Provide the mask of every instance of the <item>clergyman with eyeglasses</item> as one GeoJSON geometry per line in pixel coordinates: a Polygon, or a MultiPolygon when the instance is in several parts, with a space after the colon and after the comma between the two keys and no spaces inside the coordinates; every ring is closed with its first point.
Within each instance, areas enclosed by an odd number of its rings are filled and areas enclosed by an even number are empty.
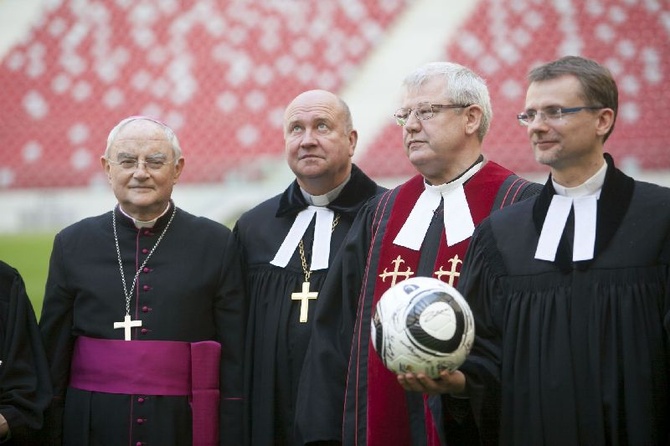
{"type": "Polygon", "coordinates": [[[478,336],[469,359],[455,375],[453,393],[464,392],[480,410],[474,414],[482,421],[482,432],[498,445],[670,445],[670,235],[670,189],[632,179],[617,168],[603,146],[613,130],[618,112],[618,88],[609,70],[594,60],[569,55],[530,70],[524,111],[517,116],[527,133],[537,162],[550,168],[549,178],[538,196],[496,213],[478,227],[471,242],[459,286],[474,311],[478,336]]]}
{"type": "Polygon", "coordinates": [[[482,155],[482,144],[493,117],[488,90],[483,79],[467,68],[454,63],[436,62],[420,67],[405,78],[401,107],[393,116],[401,131],[403,148],[418,174],[403,184],[368,201],[359,213],[337,258],[331,268],[318,301],[310,346],[300,387],[297,420],[300,432],[306,443],[388,445],[406,445],[473,444],[478,442],[478,433],[466,402],[442,398],[443,387],[440,379],[434,380],[422,374],[396,375],[385,368],[378,356],[370,348],[370,319],[373,306],[384,292],[403,279],[419,276],[435,277],[456,286],[466,250],[475,227],[494,210],[532,195],[541,186],[526,181],[482,155]]]}
{"type": "Polygon", "coordinates": [[[54,239],[40,325],[54,388],[54,398],[46,416],[43,444],[85,445],[116,444],[183,446],[187,445],[242,444],[242,350],[244,330],[244,294],[238,250],[231,231],[220,223],[191,214],[177,207],[170,195],[186,164],[174,130],[156,119],[134,115],[121,121],[110,131],[101,164],[119,204],[104,214],[85,219],[60,231],[54,239]]]}

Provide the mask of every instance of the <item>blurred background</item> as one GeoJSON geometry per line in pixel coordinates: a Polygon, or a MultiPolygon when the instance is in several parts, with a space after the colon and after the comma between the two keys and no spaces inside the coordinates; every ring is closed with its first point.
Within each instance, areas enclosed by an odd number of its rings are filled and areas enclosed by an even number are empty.
{"type": "Polygon", "coordinates": [[[99,163],[109,130],[125,116],[140,114],[154,116],[176,129],[185,153],[186,167],[174,195],[177,205],[195,214],[204,215],[231,226],[240,213],[284,189],[292,177],[283,158],[282,118],[284,106],[298,93],[313,88],[328,89],[342,96],[350,105],[360,138],[354,161],[380,183],[393,187],[414,173],[401,147],[401,132],[391,117],[398,105],[401,79],[416,66],[435,60],[448,60],[467,65],[488,81],[495,117],[483,147],[487,157],[542,183],[547,175],[535,163],[524,131],[514,118],[523,107],[528,69],[569,53],[597,59],[612,71],[620,88],[620,109],[616,129],[605,146],[623,170],[639,179],[670,185],[670,0],[177,0],[0,0],[0,257],[32,277],[34,268],[41,276],[29,285],[32,298],[40,300],[53,233],[76,220],[108,211],[116,203],[99,163]]]}

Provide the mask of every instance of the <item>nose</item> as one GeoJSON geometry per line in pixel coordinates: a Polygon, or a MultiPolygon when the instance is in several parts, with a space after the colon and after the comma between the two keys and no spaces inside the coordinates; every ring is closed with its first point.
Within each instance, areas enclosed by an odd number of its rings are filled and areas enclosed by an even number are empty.
{"type": "Polygon", "coordinates": [[[310,129],[305,129],[301,139],[300,144],[301,147],[310,146],[316,145],[316,138],[313,131],[310,129]]]}
{"type": "Polygon", "coordinates": [[[133,172],[133,176],[136,177],[144,178],[150,176],[148,170],[146,166],[146,162],[142,161],[138,161],[136,166],[133,172]]]}
{"type": "Polygon", "coordinates": [[[404,126],[403,127],[403,128],[406,132],[411,133],[417,132],[420,128],[421,126],[421,122],[416,115],[416,114],[413,110],[408,116],[404,126]]]}
{"type": "Polygon", "coordinates": [[[535,131],[541,131],[546,129],[547,125],[546,118],[542,112],[538,112],[531,122],[527,126],[529,134],[535,131]]]}

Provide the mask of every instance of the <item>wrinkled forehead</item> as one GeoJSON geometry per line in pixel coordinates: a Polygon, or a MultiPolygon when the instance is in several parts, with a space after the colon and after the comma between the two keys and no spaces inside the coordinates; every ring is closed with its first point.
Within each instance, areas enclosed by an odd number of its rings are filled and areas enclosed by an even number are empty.
{"type": "Polygon", "coordinates": [[[342,111],[338,100],[336,96],[329,92],[318,90],[303,93],[297,96],[287,107],[284,114],[284,122],[286,123],[313,119],[315,117],[337,119],[342,111]]]}
{"type": "Polygon", "coordinates": [[[325,103],[313,103],[309,104],[295,104],[286,110],[285,117],[285,123],[288,124],[296,122],[308,122],[316,120],[323,120],[325,119],[333,121],[337,119],[339,112],[331,104],[325,103]]]}
{"type": "Polygon", "coordinates": [[[415,85],[407,85],[403,90],[401,96],[401,103],[403,107],[410,107],[423,102],[433,103],[447,101],[449,100],[446,87],[443,80],[434,76],[433,78],[428,78],[415,85]]]}

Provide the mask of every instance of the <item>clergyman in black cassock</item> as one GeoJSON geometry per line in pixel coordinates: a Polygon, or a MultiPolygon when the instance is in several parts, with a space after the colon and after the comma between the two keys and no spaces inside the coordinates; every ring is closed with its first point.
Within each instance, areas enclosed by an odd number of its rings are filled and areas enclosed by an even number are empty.
{"type": "Polygon", "coordinates": [[[283,193],[267,200],[241,216],[236,223],[234,231],[242,248],[249,299],[249,313],[246,368],[249,420],[248,426],[251,445],[301,445],[294,435],[294,419],[298,384],[311,331],[315,305],[329,266],[343,241],[357,212],[366,200],[383,190],[351,161],[357,138],[349,109],[336,95],[320,90],[303,92],[287,107],[284,126],[288,164],[297,177],[283,193]]]}
{"type": "Polygon", "coordinates": [[[603,147],[614,126],[618,104],[617,86],[609,71],[593,60],[569,55],[531,70],[525,110],[518,118],[526,126],[537,162],[550,166],[551,174],[539,196],[494,214],[480,225],[473,236],[459,287],[470,303],[476,321],[476,338],[471,354],[460,370],[466,375],[465,389],[488,444],[510,445],[670,445],[670,237],[670,189],[633,179],[618,169],[603,147]]]}
{"type": "Polygon", "coordinates": [[[86,218],[63,229],[55,236],[40,323],[55,393],[44,428],[45,444],[94,445],[146,444],[167,446],[242,445],[243,386],[244,294],[239,255],[232,232],[220,223],[193,215],[177,207],[169,197],[185,163],[176,136],[165,124],[148,117],[137,116],[124,119],[110,133],[107,150],[101,161],[119,204],[102,215],[86,218]]]}

